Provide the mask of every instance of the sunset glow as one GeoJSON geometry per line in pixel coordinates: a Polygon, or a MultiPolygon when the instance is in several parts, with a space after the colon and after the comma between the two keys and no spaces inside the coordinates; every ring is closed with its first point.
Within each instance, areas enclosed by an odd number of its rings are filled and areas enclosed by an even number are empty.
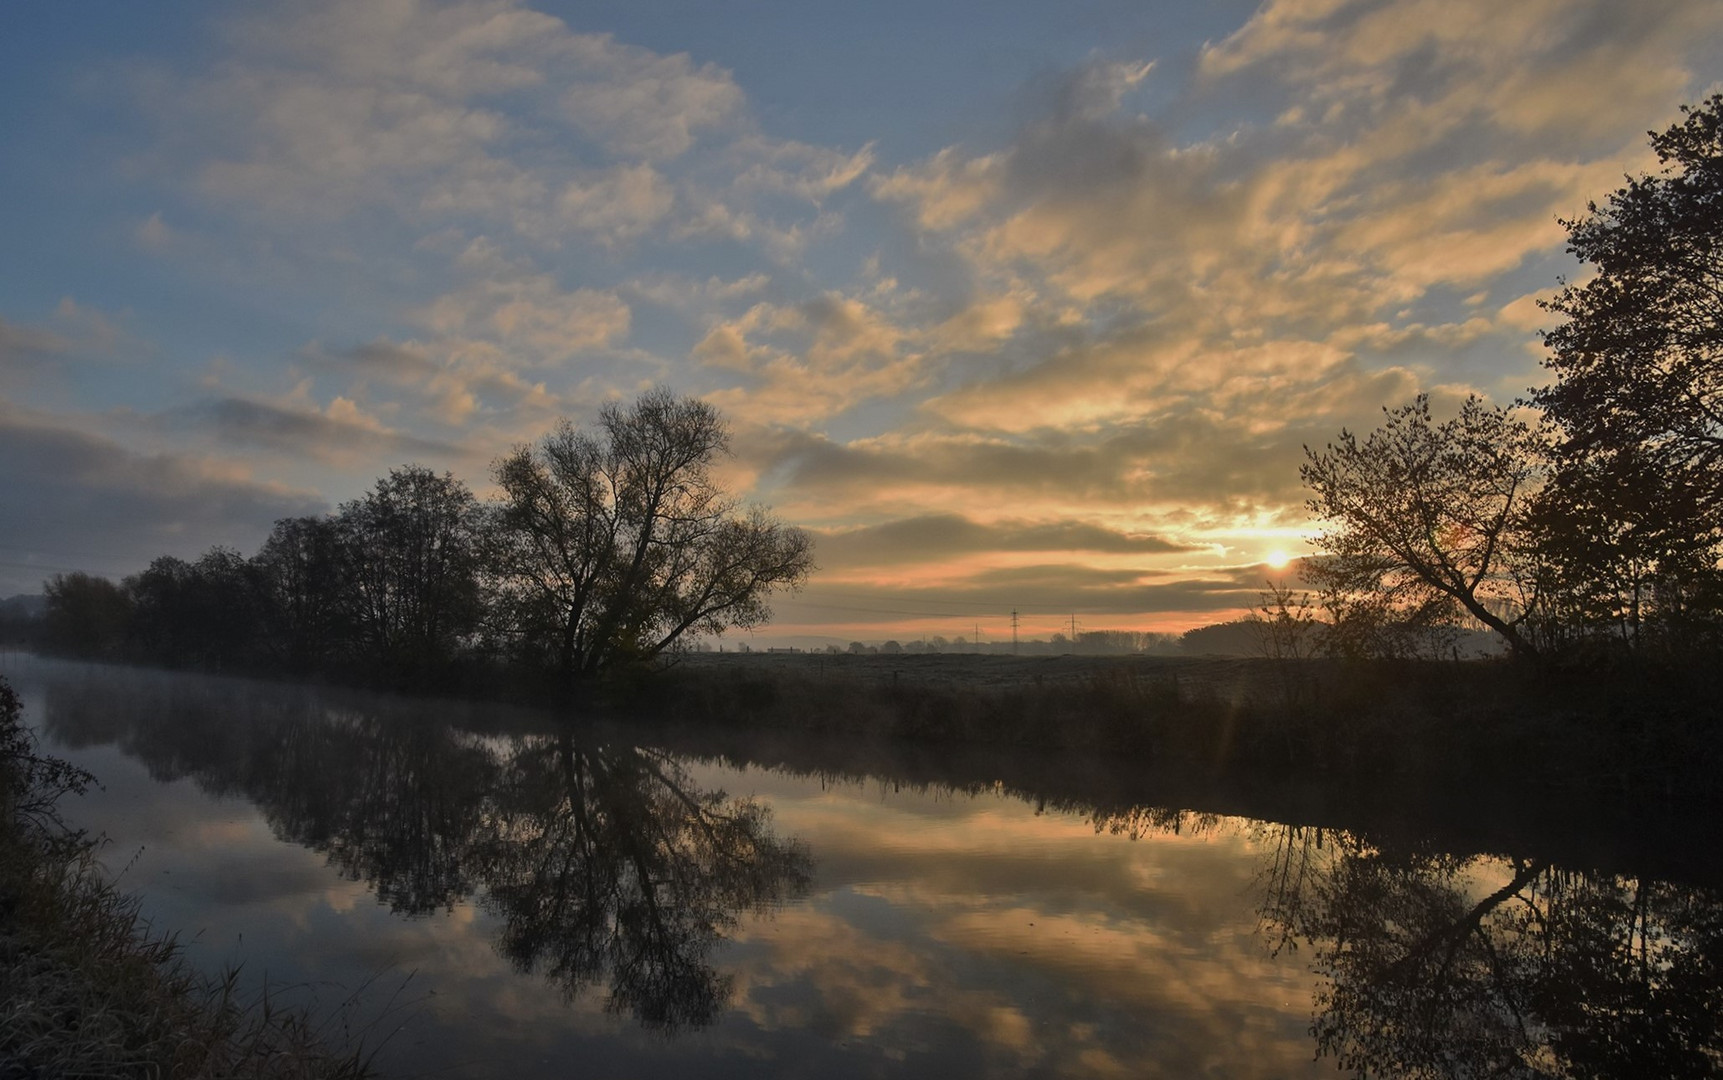
{"type": "Polygon", "coordinates": [[[0,114],[8,123],[0,186],[8,256],[0,266],[0,596],[37,591],[48,574],[73,568],[120,578],[162,553],[191,557],[217,543],[253,552],[277,517],[328,511],[404,461],[450,471],[486,496],[491,463],[517,445],[657,384],[713,403],[732,425],[729,488],[814,534],[817,570],[754,643],[1011,636],[1105,629],[1178,630],[1235,616],[1310,549],[1302,455],[1425,390],[1440,411],[1474,393],[1505,402],[1542,381],[1539,298],[1580,272],[1558,222],[1654,164],[1644,136],[1723,79],[1723,9],[1709,0],[1560,0],[1537,6],[1298,0],[1213,4],[676,6],[536,0],[384,0],[175,5],[171,13],[106,1],[15,6],[0,18],[0,114]]]}

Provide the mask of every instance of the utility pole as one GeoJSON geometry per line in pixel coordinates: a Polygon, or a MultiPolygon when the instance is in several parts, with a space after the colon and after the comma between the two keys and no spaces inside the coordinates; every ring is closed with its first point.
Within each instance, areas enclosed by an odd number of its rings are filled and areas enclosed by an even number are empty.
{"type": "Polygon", "coordinates": [[[1018,611],[1014,608],[1011,613],[1013,655],[1018,654],[1018,611]]]}
{"type": "Polygon", "coordinates": [[[1077,622],[1074,613],[1070,617],[1070,623],[1072,650],[1076,652],[1077,636],[1077,622]]]}

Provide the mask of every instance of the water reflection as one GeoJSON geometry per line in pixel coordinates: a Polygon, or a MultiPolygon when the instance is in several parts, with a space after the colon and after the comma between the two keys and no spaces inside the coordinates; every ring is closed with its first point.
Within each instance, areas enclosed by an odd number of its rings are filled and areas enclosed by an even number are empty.
{"type": "MultiPolygon", "coordinates": [[[[1688,875],[1649,872],[1628,861],[1579,861],[1571,839],[1488,834],[1468,844],[1392,831],[1363,813],[1334,828],[1240,818],[1248,803],[1158,798],[1160,780],[1128,769],[920,749],[896,759],[881,746],[659,732],[650,745],[525,714],[132,672],[103,684],[82,675],[49,681],[44,724],[61,744],[118,744],[161,779],[192,777],[203,789],[255,802],[277,836],[312,849],[394,911],[431,926],[443,912],[480,909],[489,943],[472,951],[651,1027],[689,1033],[672,1042],[580,1044],[581,1054],[616,1053],[615,1075],[684,1075],[702,1056],[733,1052],[736,1074],[855,1075],[1287,1075],[1456,1076],[1701,1076],[1723,1071],[1723,903],[1704,855],[1688,875]],[[744,918],[811,890],[812,857],[773,823],[810,838],[821,856],[819,896],[766,926],[744,918]],[[743,769],[772,793],[763,801],[726,796],[726,769],[743,769]]],[[[580,1012],[546,994],[495,1006],[493,1025],[515,1022],[550,1045],[550,1016],[580,1012]]],[[[458,986],[443,967],[451,1014],[499,998],[496,984],[458,986]]],[[[554,1056],[542,1049],[496,1066],[496,1075],[523,1076],[554,1056]]]]}
{"type": "Polygon", "coordinates": [[[581,738],[571,731],[490,739],[459,730],[434,706],[404,717],[360,708],[327,708],[305,694],[279,694],[264,715],[231,716],[232,700],[187,680],[162,681],[123,697],[66,686],[47,698],[46,730],[72,745],[116,737],[161,780],[189,776],[214,793],[241,793],[263,810],[278,836],[323,853],[345,877],[367,883],[394,912],[415,917],[475,896],[501,923],[494,947],[520,971],[541,974],[571,999],[596,984],[608,984],[610,1007],[650,1027],[672,1030],[709,1024],[729,1001],[732,980],[709,964],[710,953],[745,913],[762,911],[806,891],[811,861],[804,846],[774,834],[768,809],[758,802],[699,787],[680,763],[658,750],[581,738]]]}
{"type": "Polygon", "coordinates": [[[809,877],[806,851],[771,834],[767,812],[759,803],[699,790],[675,761],[656,751],[630,747],[578,746],[572,735],[519,742],[504,766],[492,813],[475,851],[489,907],[504,920],[497,947],[523,970],[541,970],[571,995],[609,973],[612,1006],[658,1028],[709,1024],[730,997],[730,981],[707,964],[708,953],[742,911],[752,911],[804,892],[809,877]]]}
{"type": "Polygon", "coordinates": [[[1536,859],[1500,859],[1378,849],[1353,836],[1281,827],[1268,866],[1263,914],[1282,947],[1310,947],[1312,968],[1322,977],[1312,1029],[1320,1051],[1359,1075],[1426,1076],[1713,1077],[1723,1065],[1723,898],[1711,891],[1616,875],[1569,871],[1536,859]]]}

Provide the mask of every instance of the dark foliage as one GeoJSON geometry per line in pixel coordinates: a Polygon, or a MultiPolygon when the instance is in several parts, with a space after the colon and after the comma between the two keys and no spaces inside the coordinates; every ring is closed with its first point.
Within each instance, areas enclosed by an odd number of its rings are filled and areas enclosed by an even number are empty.
{"type": "Polygon", "coordinates": [[[1556,381],[1533,396],[1558,433],[1548,524],[1551,561],[1571,588],[1570,617],[1636,645],[1642,635],[1687,635],[1712,629],[1723,606],[1717,559],[1723,534],[1723,94],[1684,110],[1685,120],[1650,138],[1663,170],[1634,180],[1567,226],[1570,251],[1596,268],[1596,275],[1582,285],[1569,285],[1543,306],[1566,320],[1544,335],[1556,381]]]}
{"type": "Polygon", "coordinates": [[[1723,1053],[1723,897],[1709,889],[1675,886],[1642,877],[1557,868],[1539,859],[1498,860],[1375,846],[1352,835],[1282,828],[1268,884],[1263,915],[1285,944],[1313,949],[1312,965],[1322,978],[1312,1030],[1320,1050],[1357,1075],[1420,1077],[1711,1077],[1723,1053]]]}
{"type": "Polygon", "coordinates": [[[767,622],[772,591],[799,587],[812,566],[809,536],[727,496],[710,474],[728,442],[722,419],[706,404],[655,389],[630,406],[604,409],[597,438],[564,424],[535,447],[521,447],[495,465],[502,502],[484,506],[460,480],[416,465],[395,469],[331,516],[283,519],[252,558],[219,546],[192,562],[165,556],[119,584],[84,574],[59,575],[45,584],[45,613],[39,625],[24,626],[41,648],[62,655],[224,671],[325,675],[349,681],[444,691],[508,684],[520,692],[591,678],[677,650],[689,633],[710,634],[767,622]]]}
{"type": "Polygon", "coordinates": [[[1320,540],[1327,554],[1309,564],[1337,631],[1334,640],[1355,656],[1394,651],[1377,645],[1420,625],[1481,625],[1496,631],[1515,654],[1594,652],[1601,647],[1713,656],[1723,635],[1723,227],[1723,94],[1684,110],[1685,120],[1650,138],[1663,169],[1628,183],[1567,227],[1570,251],[1596,269],[1584,284],[1566,286],[1543,307],[1565,320],[1543,335],[1555,381],[1532,395],[1546,422],[1539,439],[1506,412],[1469,399],[1455,420],[1433,425],[1425,398],[1396,411],[1363,441],[1346,431],[1322,452],[1309,451],[1302,475],[1315,495],[1310,509],[1330,527],[1320,540]]]}
{"type": "Polygon", "coordinates": [[[813,565],[808,534],[777,522],[759,510],[741,511],[713,480],[711,468],[727,446],[727,431],[716,411],[704,403],[655,389],[627,408],[611,404],[601,414],[599,435],[584,434],[565,423],[533,447],[522,446],[495,464],[493,476],[505,495],[492,516],[487,560],[498,585],[497,622],[518,655],[568,676],[591,675],[619,663],[651,659],[676,646],[688,632],[716,634],[727,628],[760,626],[770,616],[765,600],[774,587],[798,588],[813,565]]]}

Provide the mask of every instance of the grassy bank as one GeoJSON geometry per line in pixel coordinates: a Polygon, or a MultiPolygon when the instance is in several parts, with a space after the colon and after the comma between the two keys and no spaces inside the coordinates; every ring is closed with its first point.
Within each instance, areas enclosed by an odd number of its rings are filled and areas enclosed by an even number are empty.
{"type": "Polygon", "coordinates": [[[1105,658],[698,656],[640,686],[629,707],[684,724],[790,730],[915,742],[1083,751],[1177,767],[1202,778],[1296,772],[1367,786],[1390,785],[1401,793],[1508,785],[1563,790],[1580,796],[1714,802],[1723,799],[1723,680],[1715,665],[1537,668],[1500,662],[1400,662],[1278,661],[1237,659],[1105,658]]]}
{"type": "Polygon", "coordinates": [[[18,698],[0,678],[0,941],[0,1076],[12,1080],[41,1077],[256,1078],[362,1077],[370,1075],[362,1049],[333,1053],[326,1042],[335,1032],[321,1029],[304,1009],[280,1007],[268,998],[241,999],[236,972],[218,980],[204,977],[185,963],[173,938],[156,934],[139,916],[138,903],[109,884],[95,860],[95,842],[64,827],[55,811],[58,798],[81,791],[91,778],[64,763],[41,755],[21,719],[18,698]]]}

